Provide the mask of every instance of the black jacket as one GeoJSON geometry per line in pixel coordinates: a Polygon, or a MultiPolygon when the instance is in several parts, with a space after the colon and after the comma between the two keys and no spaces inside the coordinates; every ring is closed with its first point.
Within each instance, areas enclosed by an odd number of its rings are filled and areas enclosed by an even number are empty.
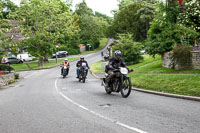
{"type": "Polygon", "coordinates": [[[85,61],[78,61],[76,65],[76,67],[78,67],[82,66],[82,63],[86,63],[86,65],[89,69],[89,66],[87,62],[88,61],[83,60],[85,61]]]}
{"type": "Polygon", "coordinates": [[[127,69],[127,66],[123,60],[124,59],[119,58],[121,59],[117,59],[116,57],[112,57],[114,58],[111,58],[109,62],[108,67],[109,70],[118,69],[120,67],[126,67],[127,69]]]}

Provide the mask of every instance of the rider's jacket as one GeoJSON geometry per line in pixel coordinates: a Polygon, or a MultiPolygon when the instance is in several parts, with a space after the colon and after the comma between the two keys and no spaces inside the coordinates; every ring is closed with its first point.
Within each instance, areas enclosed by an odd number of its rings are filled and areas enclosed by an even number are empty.
{"type": "Polygon", "coordinates": [[[64,62],[63,66],[64,65],[65,66],[69,66],[69,62],[64,62]]]}
{"type": "Polygon", "coordinates": [[[119,59],[115,57],[111,58],[109,62],[108,67],[109,70],[118,69],[120,67],[127,67],[127,66],[123,60],[124,59],[119,58],[119,59]]]}
{"type": "Polygon", "coordinates": [[[76,65],[76,67],[78,67],[82,66],[82,63],[86,63],[86,65],[89,69],[89,66],[87,62],[88,61],[83,60],[85,61],[78,61],[76,65]]]}

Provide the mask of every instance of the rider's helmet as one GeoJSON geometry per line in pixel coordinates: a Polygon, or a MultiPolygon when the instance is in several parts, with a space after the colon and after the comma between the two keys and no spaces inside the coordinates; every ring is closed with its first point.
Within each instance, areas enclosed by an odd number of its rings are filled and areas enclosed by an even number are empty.
{"type": "Polygon", "coordinates": [[[82,57],[81,55],[80,59],[84,59],[83,55],[82,57]]]}
{"type": "Polygon", "coordinates": [[[122,51],[118,50],[113,53],[115,53],[115,57],[120,58],[121,56],[121,52],[122,51]]]}
{"type": "Polygon", "coordinates": [[[68,61],[68,58],[66,58],[65,61],[68,61]]]}

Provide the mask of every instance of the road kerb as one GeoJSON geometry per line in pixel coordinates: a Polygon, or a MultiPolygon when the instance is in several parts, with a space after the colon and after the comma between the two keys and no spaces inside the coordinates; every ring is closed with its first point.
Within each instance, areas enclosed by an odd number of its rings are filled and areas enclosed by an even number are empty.
{"type": "MultiPolygon", "coordinates": [[[[132,90],[133,90],[146,93],[158,95],[163,96],[176,98],[190,100],[196,101],[200,102],[200,97],[189,96],[181,95],[167,93],[154,91],[142,89],[140,88],[132,88],[132,90]]],[[[93,76],[98,79],[103,79],[101,78],[95,74],[90,71],[93,76]]]]}

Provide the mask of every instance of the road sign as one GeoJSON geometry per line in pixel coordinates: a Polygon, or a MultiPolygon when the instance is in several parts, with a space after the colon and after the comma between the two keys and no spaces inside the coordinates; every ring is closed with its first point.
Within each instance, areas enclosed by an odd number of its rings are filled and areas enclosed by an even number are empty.
{"type": "Polygon", "coordinates": [[[57,44],[56,47],[57,48],[60,46],[57,44]]]}

